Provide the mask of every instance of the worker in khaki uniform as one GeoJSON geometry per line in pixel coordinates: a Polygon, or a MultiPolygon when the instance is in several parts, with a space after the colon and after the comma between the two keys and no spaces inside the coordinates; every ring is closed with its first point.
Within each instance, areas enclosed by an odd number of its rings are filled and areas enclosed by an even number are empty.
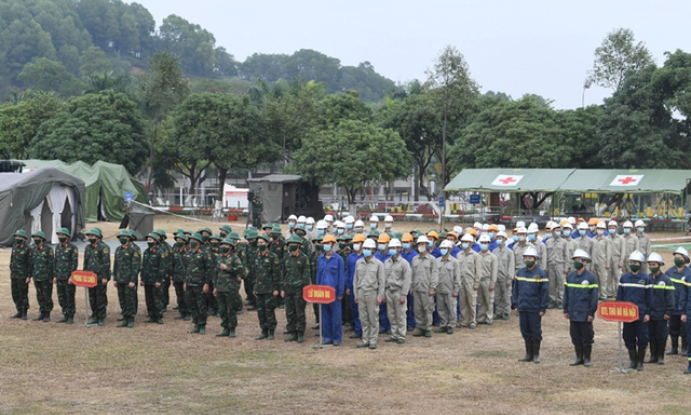
{"type": "Polygon", "coordinates": [[[459,297],[461,312],[461,319],[460,326],[474,329],[476,325],[477,290],[479,289],[479,281],[477,278],[477,266],[478,254],[474,252],[473,248],[474,238],[467,232],[461,239],[461,246],[462,250],[457,256],[461,272],[461,290],[459,297]]]}
{"type": "Polygon", "coordinates": [[[441,333],[453,334],[454,328],[456,324],[456,302],[459,295],[461,281],[460,280],[460,268],[457,259],[451,255],[453,248],[453,242],[447,240],[441,241],[440,250],[442,256],[436,258],[436,262],[438,270],[438,283],[436,293],[437,311],[440,318],[440,328],[435,331],[441,333]]]}
{"type": "Polygon", "coordinates": [[[608,231],[611,244],[611,256],[608,277],[608,285],[605,287],[600,287],[601,293],[604,293],[607,298],[613,298],[615,295],[618,288],[618,284],[624,264],[623,256],[624,252],[624,238],[617,233],[618,223],[612,220],[608,224],[608,231]]]}
{"type": "Polygon", "coordinates": [[[624,231],[623,240],[623,250],[622,257],[624,260],[623,268],[627,273],[629,270],[631,265],[629,259],[632,253],[639,250],[639,240],[635,235],[633,229],[633,223],[627,220],[623,225],[623,233],[624,231]]]}
{"type": "MultiPolygon", "coordinates": [[[[650,237],[645,233],[645,229],[646,225],[644,221],[639,219],[635,223],[636,232],[636,236],[638,239],[638,250],[646,256],[646,258],[650,256],[652,252],[651,248],[651,244],[650,237]]],[[[648,264],[646,261],[641,268],[641,272],[648,273],[648,264]]]]}
{"type": "Polygon", "coordinates": [[[359,316],[362,327],[362,343],[356,347],[361,348],[368,348],[372,350],[376,349],[379,331],[379,305],[385,300],[385,292],[386,280],[384,264],[378,259],[374,255],[377,249],[377,245],[375,241],[371,239],[367,239],[363,244],[363,257],[357,261],[355,274],[353,284],[355,296],[354,301],[358,306],[359,316]]]}
{"type": "Polygon", "coordinates": [[[561,224],[553,223],[551,228],[552,232],[552,237],[548,239],[546,244],[547,260],[547,266],[546,270],[549,278],[550,296],[551,301],[549,308],[556,308],[563,309],[563,302],[564,286],[568,268],[569,254],[569,243],[562,237],[561,224]]]}
{"type": "MultiPolygon", "coordinates": [[[[578,248],[578,241],[573,238],[573,227],[571,223],[567,220],[563,220],[561,224],[562,228],[562,238],[566,241],[568,248],[568,258],[572,257],[578,248]]],[[[569,263],[566,270],[568,275],[569,271],[570,272],[575,270],[572,264],[569,263]]]]}
{"type": "Polygon", "coordinates": [[[528,228],[528,233],[527,238],[528,242],[532,243],[538,252],[540,256],[539,262],[538,264],[543,270],[547,270],[547,259],[546,246],[539,237],[539,226],[535,223],[531,223],[528,228]]]}
{"type": "Polygon", "coordinates": [[[517,236],[518,240],[512,245],[512,249],[514,253],[515,272],[524,267],[523,262],[524,262],[523,257],[524,252],[530,247],[535,248],[534,245],[527,240],[528,230],[524,227],[519,227],[517,230],[517,236]]]}
{"type": "Polygon", "coordinates": [[[399,239],[392,239],[389,245],[389,252],[390,258],[386,261],[384,265],[386,277],[386,295],[387,313],[389,321],[391,325],[392,336],[385,341],[401,344],[405,343],[407,323],[406,325],[407,295],[410,290],[412,275],[410,264],[401,254],[403,250],[402,244],[399,239]]]}
{"type": "Polygon", "coordinates": [[[477,256],[476,273],[476,278],[479,283],[477,299],[478,312],[477,313],[477,324],[484,324],[491,325],[493,321],[493,308],[495,292],[495,288],[498,276],[498,260],[495,254],[490,251],[490,246],[492,242],[491,237],[487,234],[480,237],[479,241],[480,245],[480,252],[477,256]]]}
{"type": "Polygon", "coordinates": [[[431,337],[432,315],[434,311],[434,302],[433,298],[436,294],[436,289],[438,282],[438,269],[435,259],[429,251],[430,240],[423,235],[418,237],[417,242],[418,255],[413,258],[412,267],[412,286],[411,291],[413,291],[414,297],[415,318],[417,323],[417,329],[413,336],[418,337],[422,336],[431,337]]]}
{"type": "MultiPolygon", "coordinates": [[[[583,249],[592,259],[594,254],[594,246],[595,244],[592,238],[588,237],[587,233],[589,229],[589,226],[586,222],[582,222],[578,224],[579,237],[577,239],[577,244],[578,249],[583,249]]],[[[593,268],[592,262],[586,265],[586,269],[592,272],[593,268]]]]}
{"type": "MultiPolygon", "coordinates": [[[[599,287],[607,287],[609,283],[608,279],[611,261],[611,238],[604,235],[606,228],[607,228],[603,220],[597,223],[595,237],[591,239],[594,243],[592,256],[593,272],[596,276],[599,287]]],[[[600,300],[606,300],[607,298],[606,292],[604,290],[599,292],[600,300]]]]}
{"type": "Polygon", "coordinates": [[[497,257],[498,261],[498,266],[497,281],[495,287],[495,319],[509,320],[511,304],[511,287],[515,271],[514,256],[513,252],[508,248],[507,244],[508,236],[504,231],[499,231],[496,238],[498,246],[493,252],[497,257]]]}

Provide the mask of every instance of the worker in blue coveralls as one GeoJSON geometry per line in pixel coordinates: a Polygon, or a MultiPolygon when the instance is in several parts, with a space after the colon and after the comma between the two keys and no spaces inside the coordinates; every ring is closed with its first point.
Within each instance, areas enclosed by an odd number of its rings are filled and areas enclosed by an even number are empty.
{"type": "Polygon", "coordinates": [[[335,253],[336,238],[330,234],[326,234],[322,241],[324,253],[320,255],[317,261],[317,285],[323,285],[333,287],[336,293],[336,301],[329,304],[322,305],[322,330],[324,338],[324,344],[332,344],[336,346],[340,345],[342,341],[342,326],[341,303],[344,294],[345,278],[345,269],[343,260],[341,256],[335,253]]]}

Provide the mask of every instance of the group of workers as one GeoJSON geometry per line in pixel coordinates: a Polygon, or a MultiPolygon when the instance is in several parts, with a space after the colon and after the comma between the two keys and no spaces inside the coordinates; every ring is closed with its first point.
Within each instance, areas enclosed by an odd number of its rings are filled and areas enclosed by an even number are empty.
{"type": "MultiPolygon", "coordinates": [[[[671,340],[670,354],[688,353],[691,374],[691,354],[686,333],[691,333],[691,272],[688,252],[681,246],[674,254],[674,265],[663,272],[664,261],[659,254],[652,252],[644,221],[618,223],[570,218],[547,224],[541,237],[537,223],[518,222],[509,235],[504,226],[476,223],[470,228],[454,227],[450,231],[396,232],[392,216],[385,216],[383,227],[375,214],[367,224],[350,216],[335,221],[331,214],[320,220],[290,215],[286,233],[275,223],[246,229],[242,238],[226,224],[217,235],[209,228],[175,231],[171,247],[163,229],[148,234],[144,252],[135,244],[136,236],[131,230],[120,230],[111,270],[111,253],[99,228],[88,230],[82,270],[94,272],[99,283],[88,291],[91,311],[90,324],[105,325],[108,286],[110,281],[117,290],[121,314],[119,327],[133,327],[138,304],[138,286],[143,287],[149,323],[163,324],[163,313],[167,310],[171,282],[177,299],[178,318],[193,323],[192,334],[205,334],[208,315],[220,316],[222,330],[217,336],[236,337],[237,317],[245,308],[256,311],[261,332],[256,340],[275,339],[277,308],[286,309],[286,341],[304,342],[307,325],[303,287],[313,284],[333,287],[336,301],[315,308],[315,317],[322,330],[325,344],[340,345],[344,331],[352,330],[351,338],[361,339],[358,348],[376,349],[380,334],[388,335],[385,341],[404,345],[409,330],[416,337],[432,337],[432,331],[452,335],[457,328],[475,329],[478,324],[492,325],[496,319],[508,320],[512,309],[517,312],[527,354],[520,361],[540,363],[541,319],[548,309],[561,309],[570,323],[570,333],[577,358],[572,364],[590,366],[594,337],[593,324],[599,300],[631,301],[639,307],[640,320],[625,324],[623,335],[631,362],[629,368],[642,370],[648,344],[651,358],[644,362],[663,364],[668,334],[671,340]],[[246,298],[244,305],[239,291],[243,286],[246,298]]],[[[59,243],[52,249],[41,230],[32,234],[33,246],[24,230],[16,231],[10,266],[13,298],[17,312],[11,317],[27,320],[29,283],[34,282],[40,313],[33,321],[51,322],[53,284],[57,290],[63,317],[58,323],[74,323],[75,289],[70,276],[78,267],[79,250],[70,242],[70,230],[63,228],[57,232],[59,243]]]]}

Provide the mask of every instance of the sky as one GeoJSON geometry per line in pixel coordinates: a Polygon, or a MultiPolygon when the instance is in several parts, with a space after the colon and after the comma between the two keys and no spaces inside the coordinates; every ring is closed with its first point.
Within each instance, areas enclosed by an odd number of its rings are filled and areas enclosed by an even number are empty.
{"type": "Polygon", "coordinates": [[[214,0],[137,0],[151,12],[159,25],[164,17],[173,13],[201,26],[215,35],[217,46],[223,46],[241,62],[254,53],[273,53],[290,54],[301,49],[312,49],[339,59],[342,65],[354,65],[368,60],[379,73],[399,83],[426,78],[425,72],[446,45],[453,45],[463,54],[470,67],[471,75],[480,85],[482,91],[504,92],[516,99],[527,93],[536,94],[552,100],[554,108],[565,109],[600,103],[613,91],[596,86],[583,90],[584,81],[593,64],[595,50],[609,32],[621,28],[632,29],[637,40],[645,43],[658,65],[664,64],[664,52],[680,49],[691,53],[690,1],[684,0],[522,0],[447,1],[437,0],[350,0],[337,2],[329,0],[256,0],[248,1],[214,0]]]}

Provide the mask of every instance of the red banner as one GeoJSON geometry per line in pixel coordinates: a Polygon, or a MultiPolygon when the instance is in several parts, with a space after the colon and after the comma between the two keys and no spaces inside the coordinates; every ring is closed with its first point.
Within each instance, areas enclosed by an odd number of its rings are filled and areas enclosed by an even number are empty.
{"type": "Polygon", "coordinates": [[[639,319],[639,310],[637,305],[630,302],[610,301],[606,301],[599,304],[597,312],[598,317],[606,321],[630,323],[639,319]]]}
{"type": "Polygon", "coordinates": [[[78,286],[84,287],[91,288],[95,287],[98,283],[98,279],[96,274],[92,272],[86,271],[76,270],[72,272],[72,278],[71,278],[73,285],[78,286]]]}
{"type": "Polygon", "coordinates": [[[335,289],[329,286],[313,285],[308,285],[303,288],[303,297],[306,302],[310,303],[325,304],[329,304],[336,301],[335,289]]]}

